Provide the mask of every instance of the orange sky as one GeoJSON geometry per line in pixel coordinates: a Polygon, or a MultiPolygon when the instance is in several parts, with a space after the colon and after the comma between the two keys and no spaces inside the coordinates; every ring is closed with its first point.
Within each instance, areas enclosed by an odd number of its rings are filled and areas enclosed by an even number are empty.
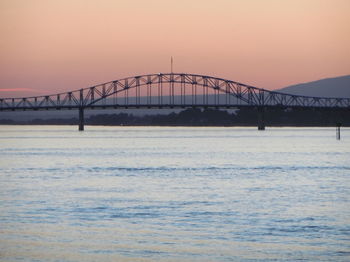
{"type": "Polygon", "coordinates": [[[221,77],[269,89],[281,88],[287,85],[342,75],[350,74],[350,0],[147,0],[0,0],[0,97],[44,94],[77,89],[128,76],[170,71],[170,56],[174,56],[174,71],[203,74],[221,77]]]}

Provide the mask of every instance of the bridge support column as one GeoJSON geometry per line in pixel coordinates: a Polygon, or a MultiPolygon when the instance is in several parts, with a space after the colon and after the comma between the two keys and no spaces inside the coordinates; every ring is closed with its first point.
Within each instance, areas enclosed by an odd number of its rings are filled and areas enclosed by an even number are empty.
{"type": "Polygon", "coordinates": [[[84,109],[85,108],[81,107],[79,109],[79,131],[84,131],[84,109]]]}
{"type": "Polygon", "coordinates": [[[258,107],[258,130],[265,130],[265,114],[264,110],[265,111],[264,107],[258,107]]]}

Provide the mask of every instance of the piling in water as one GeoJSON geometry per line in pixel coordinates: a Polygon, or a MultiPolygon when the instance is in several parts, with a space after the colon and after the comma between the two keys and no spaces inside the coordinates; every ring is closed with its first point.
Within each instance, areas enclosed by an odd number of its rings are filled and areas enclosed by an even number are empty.
{"type": "Polygon", "coordinates": [[[341,123],[337,123],[336,128],[336,136],[337,140],[340,140],[340,131],[341,123]]]}

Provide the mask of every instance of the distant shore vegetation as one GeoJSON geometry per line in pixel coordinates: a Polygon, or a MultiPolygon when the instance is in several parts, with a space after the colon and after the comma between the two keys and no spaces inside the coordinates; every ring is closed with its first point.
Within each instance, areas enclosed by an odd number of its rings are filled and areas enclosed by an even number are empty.
{"type": "MultiPolygon", "coordinates": [[[[257,126],[258,114],[256,109],[252,108],[242,108],[234,112],[230,112],[223,110],[207,108],[208,109],[190,108],[177,113],[173,112],[168,114],[134,115],[126,113],[110,114],[96,114],[85,118],[85,125],[122,126],[257,126]]],[[[350,110],[331,110],[314,109],[298,109],[266,108],[264,116],[266,126],[335,126],[338,122],[345,126],[350,126],[350,110]]],[[[77,118],[54,118],[50,119],[43,119],[21,120],[4,119],[0,120],[0,124],[5,125],[13,124],[28,125],[75,125],[79,122],[77,118]]]]}

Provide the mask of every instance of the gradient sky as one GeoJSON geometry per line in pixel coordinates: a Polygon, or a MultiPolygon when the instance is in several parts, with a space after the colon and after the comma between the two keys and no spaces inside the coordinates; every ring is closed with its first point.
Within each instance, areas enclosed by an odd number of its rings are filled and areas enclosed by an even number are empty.
{"type": "Polygon", "coordinates": [[[170,71],[170,57],[174,56],[174,72],[195,73],[221,77],[268,89],[274,89],[302,82],[350,74],[350,0],[151,0],[0,0],[0,97],[47,94],[82,88],[128,76],[170,71]]]}

